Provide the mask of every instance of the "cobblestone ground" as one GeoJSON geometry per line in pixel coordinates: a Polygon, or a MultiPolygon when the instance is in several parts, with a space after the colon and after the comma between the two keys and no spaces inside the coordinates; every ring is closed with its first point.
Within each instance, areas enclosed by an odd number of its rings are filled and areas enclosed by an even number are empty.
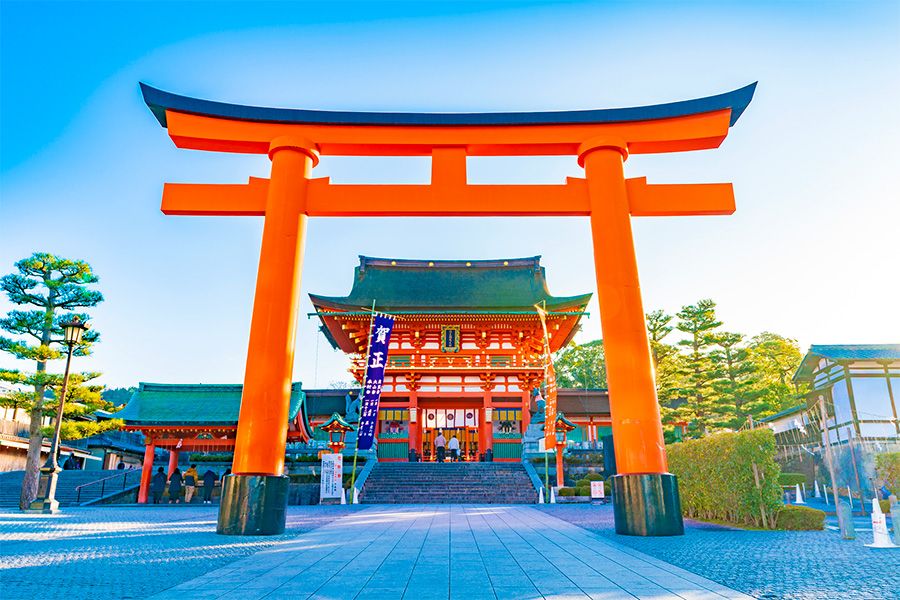
{"type": "Polygon", "coordinates": [[[557,504],[540,507],[547,513],[600,534],[619,543],[727,586],[759,598],[809,600],[834,599],[900,599],[900,550],[878,550],[865,547],[872,539],[871,527],[864,529],[865,519],[857,519],[857,540],[844,542],[836,531],[829,530],[816,532],[746,531],[687,521],[685,536],[662,538],[648,538],[621,536],[614,533],[612,506],[568,505],[557,504]]]}
{"type": "Polygon", "coordinates": [[[344,506],[289,507],[287,534],[274,537],[226,537],[215,534],[217,506],[191,506],[74,508],[57,515],[31,515],[19,513],[0,513],[0,596],[5,600],[31,600],[37,598],[77,600],[144,598],[184,581],[192,579],[263,549],[286,543],[302,533],[326,524],[359,508],[344,506]]]}

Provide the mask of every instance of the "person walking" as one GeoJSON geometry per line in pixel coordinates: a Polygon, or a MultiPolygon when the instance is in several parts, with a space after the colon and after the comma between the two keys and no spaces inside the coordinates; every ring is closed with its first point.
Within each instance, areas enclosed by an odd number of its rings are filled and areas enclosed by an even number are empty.
{"type": "Polygon", "coordinates": [[[179,503],[182,489],[183,479],[180,470],[176,467],[169,479],[169,503],[179,503]]]}
{"type": "Polygon", "coordinates": [[[73,454],[69,454],[66,460],[63,465],[63,470],[77,470],[77,464],[74,458],[73,454]]]}
{"type": "Polygon", "coordinates": [[[447,442],[444,436],[442,431],[439,431],[438,434],[434,440],[434,445],[436,450],[437,462],[444,462],[447,442]]]}
{"type": "Polygon", "coordinates": [[[460,445],[458,440],[455,434],[452,434],[451,438],[448,443],[448,448],[450,452],[450,458],[452,462],[459,462],[459,453],[460,445]]]}
{"type": "Polygon", "coordinates": [[[212,504],[211,499],[215,484],[218,477],[216,473],[213,470],[209,469],[202,475],[203,485],[203,504],[212,504]]]}
{"type": "Polygon", "coordinates": [[[153,504],[159,504],[165,490],[167,479],[163,467],[159,467],[157,471],[152,478],[150,486],[150,491],[153,497],[153,504]]]}
{"type": "Polygon", "coordinates": [[[196,468],[196,464],[191,464],[189,469],[185,473],[184,477],[185,495],[185,503],[190,504],[194,495],[199,478],[199,474],[196,468]]]}

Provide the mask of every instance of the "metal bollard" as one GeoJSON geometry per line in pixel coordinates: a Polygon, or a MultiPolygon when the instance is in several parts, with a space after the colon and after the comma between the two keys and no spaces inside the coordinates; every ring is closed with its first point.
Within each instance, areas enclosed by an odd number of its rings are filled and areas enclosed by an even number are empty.
{"type": "Polygon", "coordinates": [[[852,540],[856,538],[856,534],[853,519],[852,510],[850,506],[844,502],[840,502],[837,508],[839,512],[839,521],[842,539],[848,540],[852,540]]]}

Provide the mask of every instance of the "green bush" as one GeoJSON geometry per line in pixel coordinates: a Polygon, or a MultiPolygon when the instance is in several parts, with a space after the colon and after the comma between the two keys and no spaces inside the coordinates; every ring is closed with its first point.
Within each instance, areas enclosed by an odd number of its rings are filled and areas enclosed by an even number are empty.
{"type": "Polygon", "coordinates": [[[790,505],[786,505],[778,512],[776,523],[776,528],[780,530],[820,530],[824,529],[825,512],[820,510],[802,506],[790,505]]]}
{"type": "Polygon", "coordinates": [[[586,480],[591,481],[603,481],[604,477],[600,474],[596,473],[588,473],[585,477],[586,480]]]}
{"type": "Polygon", "coordinates": [[[578,496],[590,496],[590,489],[589,487],[585,487],[581,486],[583,487],[577,487],[575,490],[575,495],[578,496]]]}
{"type": "Polygon", "coordinates": [[[879,500],[879,504],[882,511],[882,513],[889,515],[890,513],[891,508],[890,504],[890,500],[886,499],[881,499],[883,500],[879,500]]]}
{"type": "Polygon", "coordinates": [[[561,497],[570,497],[576,495],[576,489],[569,487],[562,487],[558,489],[557,495],[561,497]]]}
{"type": "Polygon", "coordinates": [[[767,528],[775,527],[775,518],[782,505],[782,491],[778,481],[780,468],[775,461],[775,439],[772,430],[762,429],[712,435],[704,438],[672,444],[667,447],[670,471],[678,477],[681,502],[685,515],[690,517],[767,528]]]}
{"type": "Polygon", "coordinates": [[[888,488],[894,492],[900,487],[900,452],[893,452],[879,454],[875,456],[875,465],[878,476],[885,481],[888,488]]]}
{"type": "Polygon", "coordinates": [[[779,485],[783,486],[794,486],[798,484],[802,485],[807,482],[806,475],[802,473],[796,473],[784,472],[779,475],[778,480],[779,485]]]}
{"type": "Polygon", "coordinates": [[[584,478],[576,481],[575,487],[590,487],[590,480],[586,478],[584,478]]]}
{"type": "Polygon", "coordinates": [[[230,463],[233,459],[233,453],[210,453],[208,454],[194,453],[189,454],[189,463],[210,462],[219,462],[230,463]]]}

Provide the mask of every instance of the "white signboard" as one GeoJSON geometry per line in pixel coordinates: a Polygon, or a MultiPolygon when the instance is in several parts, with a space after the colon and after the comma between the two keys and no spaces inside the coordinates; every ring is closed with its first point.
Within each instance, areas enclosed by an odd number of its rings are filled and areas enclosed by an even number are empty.
{"type": "Polygon", "coordinates": [[[320,499],[333,498],[341,498],[342,488],[343,454],[327,453],[322,455],[320,493],[320,499]]]}
{"type": "Polygon", "coordinates": [[[605,498],[605,490],[603,481],[591,481],[590,483],[591,499],[601,499],[605,498]]]}

